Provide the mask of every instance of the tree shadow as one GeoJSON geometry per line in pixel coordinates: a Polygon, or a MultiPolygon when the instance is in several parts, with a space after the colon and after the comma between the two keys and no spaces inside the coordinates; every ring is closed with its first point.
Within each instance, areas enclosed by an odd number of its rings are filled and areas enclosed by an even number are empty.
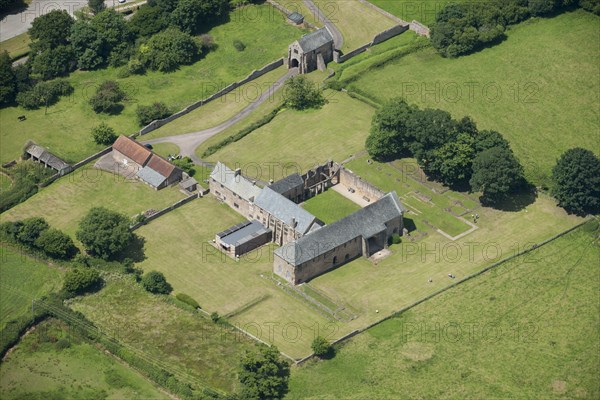
{"type": "Polygon", "coordinates": [[[414,222],[411,218],[407,218],[406,215],[403,219],[404,223],[404,228],[405,228],[410,232],[416,231],[416,226],[414,222]]]}
{"type": "Polygon", "coordinates": [[[133,238],[124,250],[114,255],[112,258],[113,261],[118,261],[129,260],[134,263],[138,263],[144,261],[146,258],[144,250],[145,238],[141,236],[133,234],[133,238]]]}
{"type": "Polygon", "coordinates": [[[328,351],[324,354],[318,356],[318,358],[322,359],[323,360],[329,360],[333,359],[336,355],[336,349],[333,347],[335,346],[329,346],[328,351]]]}
{"type": "Polygon", "coordinates": [[[534,203],[537,198],[537,190],[535,186],[529,183],[525,183],[520,191],[516,192],[497,201],[494,201],[480,197],[481,204],[501,211],[512,212],[520,211],[529,205],[534,203]]]}

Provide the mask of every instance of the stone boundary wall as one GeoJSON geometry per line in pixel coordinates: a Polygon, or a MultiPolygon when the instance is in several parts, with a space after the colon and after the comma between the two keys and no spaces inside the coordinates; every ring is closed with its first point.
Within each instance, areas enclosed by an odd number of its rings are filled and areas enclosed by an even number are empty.
{"type": "Polygon", "coordinates": [[[340,170],[340,183],[348,187],[352,188],[362,197],[366,197],[372,202],[376,201],[385,195],[383,191],[362,178],[346,168],[342,167],[340,170]]]}
{"type": "MultiPolygon", "coordinates": [[[[292,11],[286,8],[275,1],[273,0],[266,0],[266,2],[284,14],[284,17],[287,21],[287,16],[292,13],[292,11]]],[[[305,19],[303,23],[306,26],[312,29],[319,29],[317,26],[311,23],[306,21],[306,16],[304,15],[305,19]]]]}
{"type": "Polygon", "coordinates": [[[394,15],[382,9],[377,6],[366,0],[359,0],[359,2],[375,10],[380,13],[397,22],[402,25],[409,25],[409,23],[394,15]]]}
{"type": "Polygon", "coordinates": [[[187,197],[155,213],[148,217],[143,221],[130,226],[130,231],[134,231],[142,226],[163,215],[178,208],[183,205],[188,203],[197,198],[200,197],[198,194],[195,194],[187,197]]]}
{"type": "Polygon", "coordinates": [[[182,110],[164,119],[152,121],[138,132],[131,136],[134,137],[146,134],[184,115],[185,115],[199,107],[223,96],[241,86],[260,77],[265,74],[272,71],[281,66],[284,65],[284,59],[282,58],[263,66],[261,69],[252,71],[247,77],[237,82],[232,83],[218,92],[206,98],[193,103],[182,110]]]}
{"type": "Polygon", "coordinates": [[[417,34],[423,36],[430,37],[430,28],[421,23],[415,20],[413,20],[410,24],[410,30],[414,31],[417,34]]]}
{"type": "Polygon", "coordinates": [[[409,29],[409,25],[407,24],[404,25],[400,24],[387,29],[379,33],[374,36],[372,41],[364,45],[345,54],[340,54],[339,51],[334,51],[334,61],[338,63],[342,63],[348,60],[357,55],[362,53],[371,47],[375,45],[383,42],[391,38],[401,34],[409,29]]]}

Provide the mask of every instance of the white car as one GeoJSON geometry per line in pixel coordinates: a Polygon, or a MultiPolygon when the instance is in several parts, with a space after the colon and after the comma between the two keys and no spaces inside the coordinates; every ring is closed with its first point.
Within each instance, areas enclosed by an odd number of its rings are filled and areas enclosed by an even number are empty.
{"type": "Polygon", "coordinates": [[[122,4],[126,2],[126,0],[118,0],[119,3],[122,4]]]}

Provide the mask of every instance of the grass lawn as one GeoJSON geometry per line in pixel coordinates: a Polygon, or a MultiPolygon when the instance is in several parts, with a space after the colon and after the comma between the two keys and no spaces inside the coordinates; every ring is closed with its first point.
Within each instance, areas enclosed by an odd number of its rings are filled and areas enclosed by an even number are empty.
{"type": "Polygon", "coordinates": [[[505,42],[477,53],[456,59],[443,59],[431,48],[406,56],[383,67],[365,74],[351,85],[381,102],[396,96],[404,96],[413,104],[447,110],[457,118],[467,115],[474,117],[480,129],[493,129],[499,131],[509,140],[514,151],[524,165],[527,177],[538,185],[549,185],[549,176],[557,158],[567,149],[578,146],[590,149],[598,154],[600,146],[599,126],[600,82],[597,78],[600,55],[596,41],[587,39],[598,37],[600,29],[596,15],[579,10],[547,19],[534,19],[510,28],[505,42]]]}
{"type": "MultiPolygon", "coordinates": [[[[266,74],[261,77],[238,88],[220,98],[208,103],[162,127],[158,129],[140,137],[139,140],[148,140],[154,138],[188,133],[202,130],[219,125],[240,112],[269,89],[278,79],[287,73],[287,68],[283,66],[266,74]]],[[[272,97],[264,103],[274,103],[280,101],[283,90],[279,90],[277,93],[273,93],[272,97]]],[[[250,116],[240,122],[246,123],[251,118],[250,116]]]]}
{"type": "Polygon", "coordinates": [[[102,148],[93,142],[89,133],[92,127],[103,121],[116,129],[118,133],[131,134],[139,129],[135,114],[136,106],[149,104],[159,99],[175,110],[179,110],[190,104],[215,92],[233,82],[246,76],[252,71],[286,54],[288,45],[302,35],[303,31],[286,23],[279,14],[275,15],[271,5],[252,5],[233,11],[228,22],[209,31],[218,47],[193,65],[185,66],[172,73],[148,72],[144,75],[117,79],[117,69],[111,68],[98,71],[78,71],[70,75],[69,80],[75,88],[74,94],[49,108],[46,115],[45,110],[26,111],[19,107],[11,107],[0,110],[0,138],[2,142],[0,161],[5,162],[17,158],[24,143],[29,139],[49,148],[59,156],[69,161],[77,161],[102,148]],[[129,97],[124,109],[119,116],[98,115],[94,113],[87,101],[100,83],[109,79],[118,81],[129,97]],[[232,43],[234,39],[241,39],[247,46],[243,52],[236,51],[232,43]],[[27,116],[27,121],[19,122],[16,117],[23,114],[27,116]]]}
{"type": "Polygon", "coordinates": [[[4,328],[5,323],[30,311],[31,300],[42,296],[51,292],[60,290],[62,286],[62,271],[55,267],[51,267],[46,263],[30,257],[22,253],[16,248],[3,245],[0,248],[0,330],[4,328]]]}
{"type": "Polygon", "coordinates": [[[73,336],[68,327],[58,320],[46,320],[36,326],[36,329],[24,337],[2,363],[0,367],[0,396],[4,399],[67,399],[77,400],[102,399],[169,399],[168,395],[157,388],[134,370],[121,363],[80,338],[73,336]],[[61,350],[52,342],[62,338],[70,341],[71,347],[61,350]]]}
{"type": "Polygon", "coordinates": [[[30,50],[29,45],[31,42],[29,35],[26,33],[21,34],[4,41],[0,42],[0,53],[7,51],[9,55],[13,59],[27,54],[30,50]]]}
{"type": "Polygon", "coordinates": [[[11,178],[7,175],[3,173],[0,173],[0,192],[3,192],[10,189],[12,182],[11,178]]]}
{"type": "MultiPolygon", "coordinates": [[[[124,344],[143,352],[150,359],[157,360],[166,365],[170,371],[187,382],[191,379],[199,385],[203,384],[226,391],[232,391],[238,387],[236,374],[239,361],[243,351],[254,347],[254,342],[214,323],[208,318],[197,312],[179,308],[164,296],[153,295],[147,292],[131,277],[119,277],[107,278],[106,286],[97,293],[76,299],[69,305],[75,310],[81,312],[103,330],[124,344]]],[[[198,300],[197,293],[187,293],[198,300]]],[[[180,288],[174,287],[178,293],[180,288]]],[[[152,248],[157,247],[154,243],[152,248]]]]}
{"type": "Polygon", "coordinates": [[[333,190],[329,190],[324,193],[318,195],[310,199],[302,204],[302,207],[327,224],[330,224],[351,214],[360,209],[360,206],[333,190]]]}
{"type": "Polygon", "coordinates": [[[172,143],[159,143],[157,144],[152,145],[152,149],[155,153],[160,155],[166,158],[170,155],[178,155],[180,150],[178,146],[172,143]]]}
{"type": "Polygon", "coordinates": [[[341,51],[348,52],[372,41],[373,37],[377,34],[397,24],[394,20],[363,4],[357,0],[315,0],[314,2],[341,32],[344,39],[344,41],[341,51]]]}
{"type": "Polygon", "coordinates": [[[373,4],[386,11],[408,22],[416,20],[428,26],[434,22],[437,14],[446,4],[463,2],[466,0],[368,0],[373,4]]]}
{"type": "Polygon", "coordinates": [[[51,226],[63,230],[74,238],[79,222],[90,208],[102,206],[122,213],[130,217],[150,209],[159,210],[185,197],[176,186],[156,191],[149,186],[137,180],[127,180],[119,175],[95,169],[90,166],[80,169],[56,181],[36,194],[25,202],[18,205],[2,214],[2,220],[18,220],[35,216],[43,216],[51,226]]]}
{"type": "Polygon", "coordinates": [[[600,289],[600,276],[596,265],[600,254],[597,238],[597,223],[593,222],[526,255],[512,260],[413,308],[399,316],[374,327],[348,341],[331,361],[311,362],[303,367],[293,369],[288,398],[353,399],[437,398],[442,399],[467,398],[577,398],[594,399],[600,397],[600,385],[597,379],[597,367],[600,362],[599,332],[600,312],[597,294],[600,289]]]}
{"type": "MultiPolygon", "coordinates": [[[[244,173],[256,175],[265,182],[271,179],[277,180],[297,170],[304,171],[329,159],[342,161],[362,150],[369,130],[374,109],[354,99],[341,92],[326,90],[325,95],[329,102],[320,110],[298,111],[286,109],[268,124],[256,130],[241,140],[225,147],[206,159],[213,162],[222,161],[231,167],[239,165],[244,173]],[[260,153],[249,151],[249,149],[261,149],[260,153]],[[342,116],[353,116],[346,119],[342,116]],[[268,165],[276,165],[270,169],[268,165]]],[[[200,157],[205,144],[198,148],[197,153],[200,157]]]]}

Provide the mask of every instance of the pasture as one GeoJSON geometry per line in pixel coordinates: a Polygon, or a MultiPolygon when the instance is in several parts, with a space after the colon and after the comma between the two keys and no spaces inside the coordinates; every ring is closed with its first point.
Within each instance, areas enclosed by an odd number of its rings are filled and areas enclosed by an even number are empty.
{"type": "Polygon", "coordinates": [[[74,94],[49,107],[47,112],[43,109],[30,111],[24,110],[20,107],[8,107],[0,110],[0,138],[2,142],[0,161],[4,163],[18,157],[24,143],[29,139],[49,148],[52,152],[70,162],[78,161],[102,148],[93,142],[90,133],[92,127],[104,122],[116,129],[119,134],[131,134],[139,129],[135,113],[137,104],[146,105],[159,99],[175,110],[179,110],[193,102],[212,94],[231,83],[245,77],[253,70],[261,67],[285,55],[289,44],[302,35],[303,31],[286,23],[281,15],[271,5],[250,5],[231,12],[229,22],[211,29],[209,33],[219,47],[192,65],[184,66],[172,73],[148,72],[143,75],[118,78],[118,69],[112,68],[95,71],[76,71],[68,77],[75,89],[74,94]],[[98,85],[108,79],[117,81],[128,95],[122,112],[115,116],[95,114],[88,103],[98,85]],[[231,42],[236,39],[242,40],[247,47],[243,52],[237,51],[231,42]],[[28,120],[21,122],[16,118],[25,114],[28,120]]]}
{"type": "MultiPolygon", "coordinates": [[[[422,107],[440,108],[449,111],[456,119],[468,115],[474,118],[480,129],[492,129],[500,132],[510,141],[511,146],[525,168],[526,176],[537,185],[549,185],[551,169],[559,155],[570,148],[578,146],[590,149],[598,154],[600,139],[597,134],[600,124],[598,113],[600,84],[597,78],[600,55],[594,40],[600,33],[597,15],[578,10],[547,19],[533,19],[513,27],[507,32],[508,38],[502,43],[474,54],[454,59],[443,59],[431,48],[408,55],[362,75],[349,86],[379,102],[399,95],[422,107]]],[[[361,64],[356,64],[353,68],[355,75],[361,64]]],[[[343,72],[340,79],[346,79],[343,72]]]]}
{"type": "Polygon", "coordinates": [[[463,2],[466,0],[368,0],[373,4],[382,9],[408,22],[416,20],[428,26],[435,22],[435,18],[437,14],[446,4],[451,3],[463,2]]]}
{"type": "Polygon", "coordinates": [[[325,223],[330,224],[347,216],[360,209],[360,206],[333,190],[329,189],[324,193],[318,195],[306,201],[302,205],[302,207],[325,223]]]}
{"type": "Polygon", "coordinates": [[[7,245],[1,245],[0,251],[0,330],[4,328],[7,322],[29,312],[32,299],[60,290],[62,286],[62,279],[63,271],[56,266],[50,266],[45,262],[30,257],[18,249],[7,245]]]}
{"type": "Polygon", "coordinates": [[[600,325],[597,295],[600,285],[597,263],[600,253],[597,239],[598,224],[594,221],[546,245],[494,268],[354,337],[341,346],[332,360],[312,362],[302,367],[293,369],[288,399],[315,398],[323,399],[402,398],[572,398],[593,399],[600,397],[600,385],[597,379],[597,366],[600,361],[600,348],[597,339],[600,325]]]}
{"type": "Polygon", "coordinates": [[[40,324],[20,341],[0,366],[0,396],[4,399],[66,399],[79,400],[102,399],[169,399],[168,395],[154,386],[144,377],[134,370],[119,362],[99,349],[72,334],[68,326],[57,320],[46,320],[40,324]],[[56,347],[59,339],[68,340],[70,347],[63,349],[56,347]]]}
{"type": "Polygon", "coordinates": [[[91,207],[105,207],[122,213],[129,217],[151,209],[159,210],[185,197],[176,186],[167,188],[157,191],[140,181],[127,179],[120,175],[100,170],[87,166],[59,179],[33,196],[25,202],[18,205],[2,214],[2,220],[18,220],[36,216],[43,216],[51,226],[63,230],[74,238],[79,222],[91,207]]]}

